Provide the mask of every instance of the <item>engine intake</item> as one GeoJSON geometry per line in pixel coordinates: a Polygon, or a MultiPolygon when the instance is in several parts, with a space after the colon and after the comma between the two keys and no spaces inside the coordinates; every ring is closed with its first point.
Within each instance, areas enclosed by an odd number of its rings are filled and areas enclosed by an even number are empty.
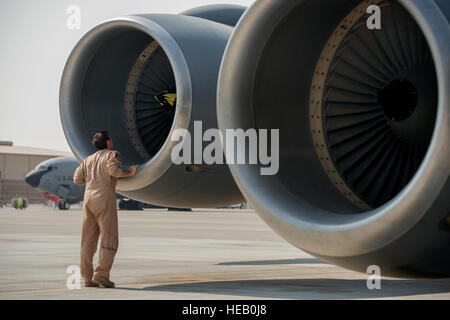
{"type": "Polygon", "coordinates": [[[233,29],[231,25],[237,22],[246,8],[238,6],[219,5],[196,8],[179,15],[159,14],[148,14],[127,16],[106,21],[88,32],[75,47],[68,60],[61,80],[60,97],[60,111],[62,124],[71,149],[80,161],[95,151],[90,142],[92,135],[99,130],[109,130],[116,149],[121,152],[124,165],[139,163],[140,168],[136,176],[118,180],[117,191],[125,196],[154,204],[175,207],[212,207],[239,203],[244,201],[226,165],[205,165],[204,170],[189,170],[188,165],[174,165],[171,158],[171,151],[178,142],[170,139],[172,133],[177,129],[192,130],[194,121],[201,121],[204,129],[217,128],[216,105],[217,78],[224,50],[233,29]]]}
{"type": "Polygon", "coordinates": [[[218,117],[220,130],[239,128],[280,129],[280,170],[276,176],[260,176],[258,166],[230,166],[236,181],[247,200],[273,229],[292,244],[326,261],[365,273],[369,265],[380,265],[383,275],[450,275],[450,258],[442,254],[450,249],[450,233],[442,226],[450,210],[450,157],[450,60],[450,5],[448,1],[395,0],[320,0],[267,1],[259,0],[246,12],[230,40],[221,66],[218,95],[218,117]],[[367,7],[377,5],[381,8],[381,30],[367,29],[367,7]]]}

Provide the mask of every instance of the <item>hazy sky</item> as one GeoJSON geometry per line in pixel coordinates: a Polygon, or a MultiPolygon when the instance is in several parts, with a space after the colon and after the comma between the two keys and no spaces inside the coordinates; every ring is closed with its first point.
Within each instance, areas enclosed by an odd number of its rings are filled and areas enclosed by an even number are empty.
{"type": "Polygon", "coordinates": [[[66,61],[71,51],[80,38],[93,27],[107,19],[133,13],[177,13],[190,8],[208,4],[227,3],[248,6],[255,0],[110,0],[0,0],[0,37],[1,41],[0,60],[0,140],[13,140],[15,145],[28,146],[70,151],[60,123],[58,102],[60,78],[66,61]],[[81,11],[81,29],[71,29],[67,27],[68,14],[67,10],[70,5],[77,5],[81,11]]]}

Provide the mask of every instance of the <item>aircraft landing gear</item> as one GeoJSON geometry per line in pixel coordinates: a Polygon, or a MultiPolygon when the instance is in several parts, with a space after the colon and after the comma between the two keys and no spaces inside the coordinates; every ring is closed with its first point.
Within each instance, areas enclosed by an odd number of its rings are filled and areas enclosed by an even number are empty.
{"type": "Polygon", "coordinates": [[[69,203],[65,201],[62,201],[58,204],[58,208],[61,210],[69,210],[70,206],[70,204],[69,203]]]}

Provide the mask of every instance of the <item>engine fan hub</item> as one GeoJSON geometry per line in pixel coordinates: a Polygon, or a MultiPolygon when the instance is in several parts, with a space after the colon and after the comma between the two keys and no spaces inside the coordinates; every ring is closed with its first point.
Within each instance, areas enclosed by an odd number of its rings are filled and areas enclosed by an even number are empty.
{"type": "Polygon", "coordinates": [[[414,113],[417,105],[417,90],[412,83],[405,79],[395,79],[382,89],[378,95],[378,100],[386,118],[392,121],[399,122],[406,120],[414,113]]]}

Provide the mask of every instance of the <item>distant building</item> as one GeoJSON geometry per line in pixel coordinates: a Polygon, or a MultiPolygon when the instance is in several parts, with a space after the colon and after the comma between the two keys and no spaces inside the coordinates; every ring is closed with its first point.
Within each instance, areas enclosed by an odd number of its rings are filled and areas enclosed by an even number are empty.
{"type": "Polygon", "coordinates": [[[63,156],[72,156],[70,152],[57,151],[53,150],[29,147],[15,146],[9,141],[0,141],[0,202],[5,203],[9,203],[16,195],[16,194],[27,198],[30,203],[45,203],[47,200],[43,198],[41,194],[35,189],[29,186],[24,180],[26,174],[36,167],[40,163],[51,158],[63,156]]]}

